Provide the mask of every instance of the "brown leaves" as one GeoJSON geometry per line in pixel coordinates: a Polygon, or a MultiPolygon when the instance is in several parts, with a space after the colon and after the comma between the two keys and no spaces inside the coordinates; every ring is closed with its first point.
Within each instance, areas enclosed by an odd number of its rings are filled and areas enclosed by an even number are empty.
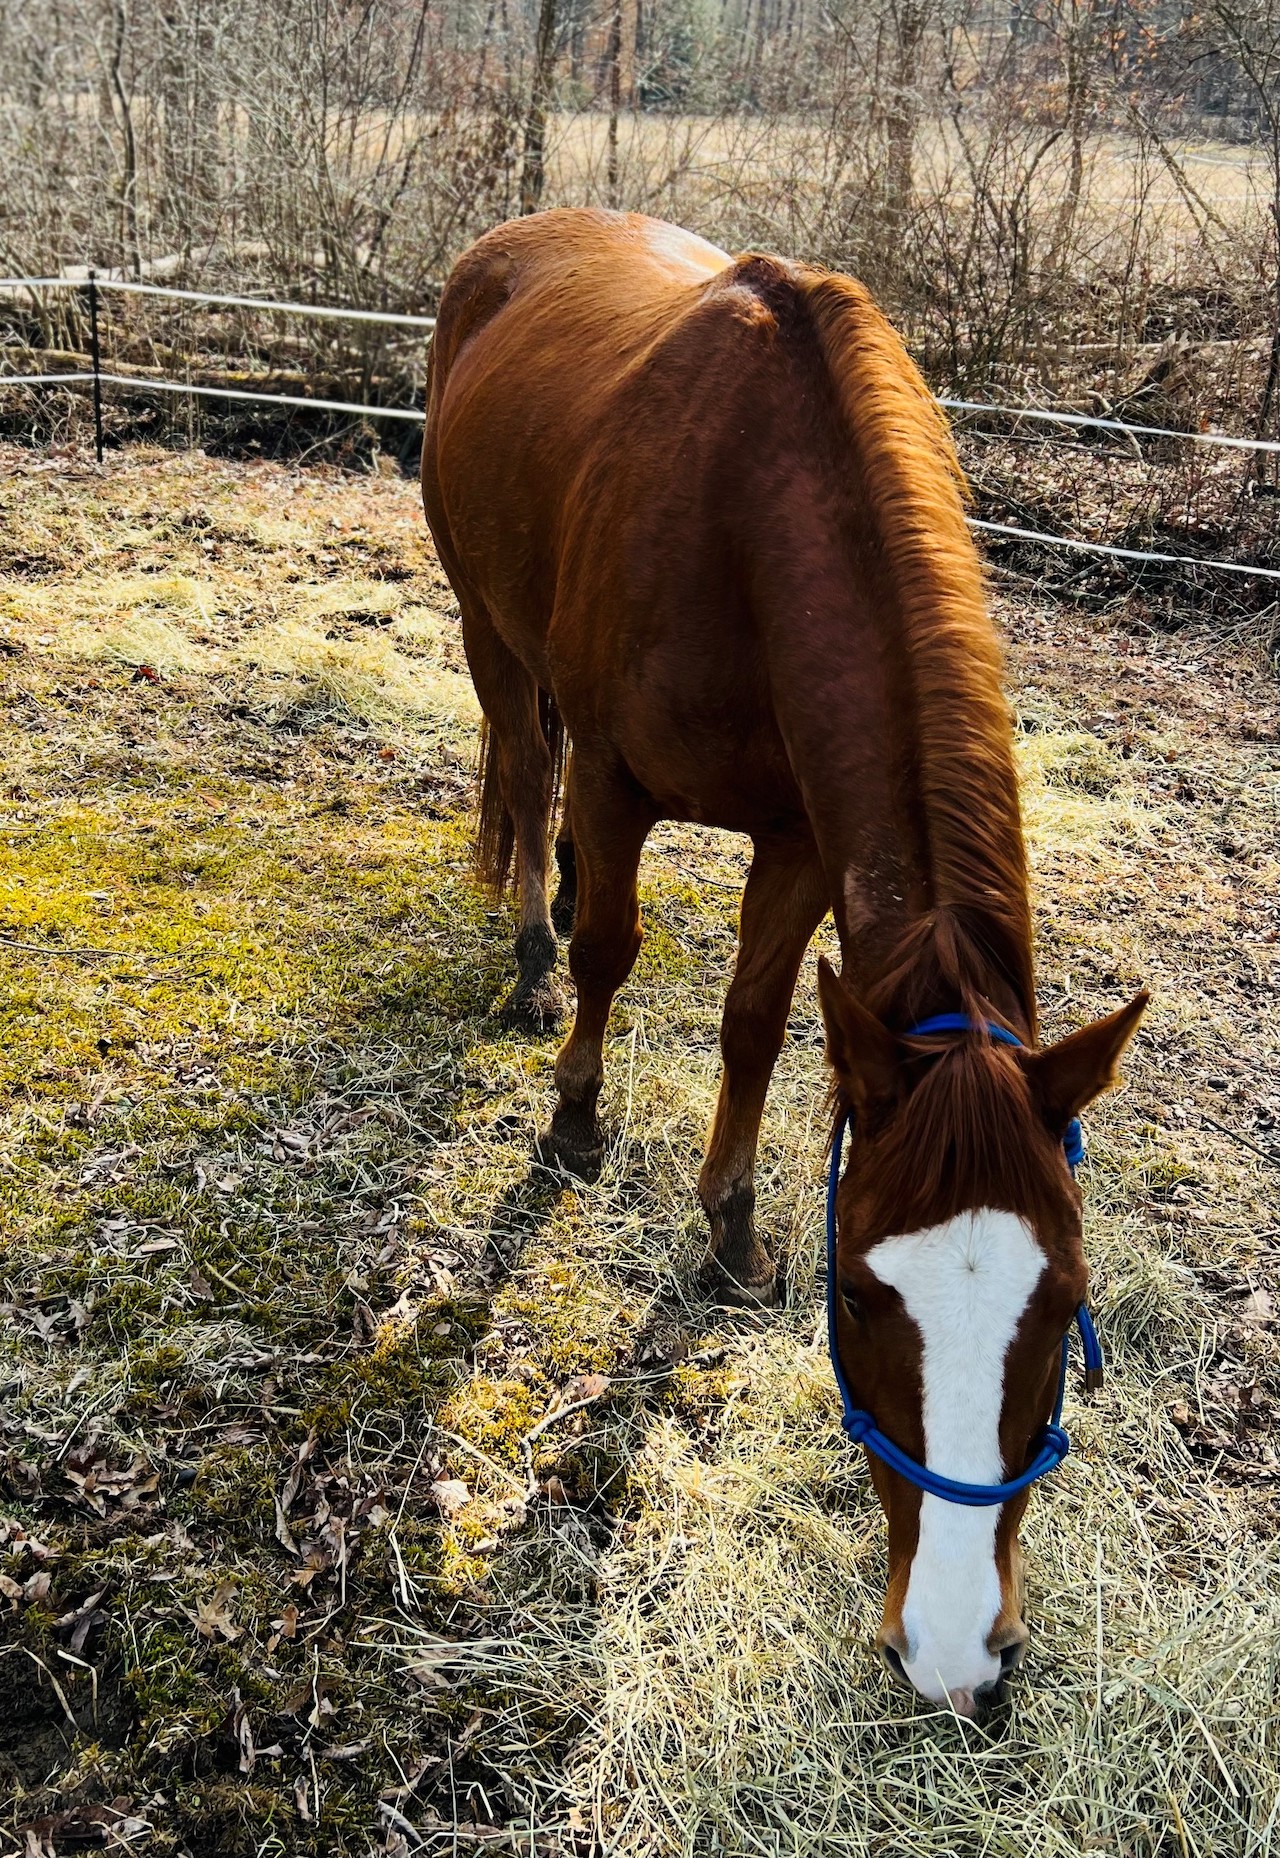
{"type": "Polygon", "coordinates": [[[256,1765],[257,1756],[247,1709],[241,1697],[240,1689],[236,1686],[231,1693],[231,1706],[230,1729],[239,1751],[238,1765],[240,1774],[251,1775],[256,1765]]]}
{"type": "Polygon", "coordinates": [[[107,1517],[109,1504],[127,1512],[137,1508],[158,1490],[159,1474],[148,1472],[144,1460],[136,1458],[126,1467],[113,1467],[96,1442],[91,1440],[69,1456],[63,1475],[74,1491],[72,1501],[103,1518],[107,1517]]]}
{"type": "Polygon", "coordinates": [[[298,1622],[300,1615],[298,1606],[292,1603],[282,1609],[281,1615],[271,1622],[272,1632],[267,1642],[267,1652],[269,1656],[274,1653],[282,1640],[291,1641],[296,1637],[298,1622]]]}
{"type": "Polygon", "coordinates": [[[105,1151],[87,1159],[83,1164],[78,1179],[78,1186],[83,1187],[117,1183],[125,1179],[129,1171],[128,1165],[143,1152],[137,1144],[128,1144],[118,1149],[105,1151]]]}
{"type": "Polygon", "coordinates": [[[1265,1328],[1276,1320],[1275,1304],[1271,1295],[1266,1289],[1253,1289],[1235,1308],[1234,1314],[1242,1321],[1254,1328],[1265,1328]]]}
{"type": "Polygon", "coordinates": [[[153,1829],[149,1821],[131,1812],[132,1801],[122,1797],[108,1805],[85,1804],[40,1816],[16,1828],[23,1839],[22,1858],[56,1858],[60,1854],[81,1849],[106,1849],[117,1853],[140,1848],[153,1829]]]}
{"type": "Polygon", "coordinates": [[[0,1305],[0,1315],[11,1315],[28,1324],[46,1344],[68,1344],[76,1341],[87,1323],[92,1309],[92,1300],[80,1301],[72,1297],[54,1296],[40,1299],[40,1304],[24,1307],[8,1304],[0,1305]]]}
{"type": "Polygon", "coordinates": [[[223,1577],[209,1598],[198,1602],[196,1610],[182,1609],[195,1626],[200,1637],[208,1643],[219,1637],[229,1643],[234,1643],[243,1636],[243,1628],[237,1625],[232,1617],[231,1608],[237,1585],[232,1577],[223,1577]]]}
{"type": "Polygon", "coordinates": [[[278,1127],[272,1131],[268,1144],[271,1159],[279,1164],[294,1163],[312,1164],[318,1156],[333,1146],[340,1137],[360,1127],[378,1113],[375,1107],[353,1108],[340,1102],[313,1130],[278,1127]]]}
{"type": "Polygon", "coordinates": [[[281,1490],[275,1497],[276,1538],[289,1554],[298,1556],[300,1551],[288,1524],[288,1515],[297,1497],[305,1468],[315,1454],[317,1439],[313,1430],[299,1449],[295,1462],[281,1490]]]}
{"type": "Polygon", "coordinates": [[[69,1633],[68,1645],[71,1652],[77,1656],[82,1652],[90,1634],[97,1626],[105,1622],[106,1616],[100,1608],[100,1604],[106,1596],[106,1589],[102,1589],[76,1607],[62,1615],[56,1622],[56,1630],[69,1633]]]}
{"type": "Polygon", "coordinates": [[[469,1502],[471,1494],[468,1484],[460,1479],[443,1477],[432,1481],[429,1492],[429,1498],[444,1518],[451,1518],[469,1502]]]}

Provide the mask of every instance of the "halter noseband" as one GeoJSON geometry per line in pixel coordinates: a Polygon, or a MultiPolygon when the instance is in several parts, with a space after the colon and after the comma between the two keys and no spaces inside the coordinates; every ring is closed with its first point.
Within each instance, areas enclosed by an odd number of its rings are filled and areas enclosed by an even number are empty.
{"type": "MultiPolygon", "coordinates": [[[[1063,1336],[1058,1387],[1051,1419],[1041,1432],[1032,1462],[1020,1475],[1001,1484],[981,1485],[947,1478],[913,1459],[877,1428],[872,1413],[855,1405],[841,1365],[837,1340],[836,1204],[844,1135],[853,1115],[848,1110],[838,1123],[833,1140],[827,1198],[827,1294],[828,1338],[831,1361],[842,1404],[842,1424],[852,1443],[862,1445],[916,1488],[945,1501],[969,1507],[1000,1505],[1058,1467],[1069,1451],[1068,1435],[1060,1424],[1067,1378],[1070,1330],[1063,1336]]],[[[993,1040],[1014,1047],[1022,1042],[1006,1028],[988,1021],[984,1026],[959,1013],[933,1016],[909,1030],[906,1037],[924,1037],[946,1032],[984,1030],[993,1040]]],[[[1103,1356],[1087,1306],[1082,1302],[1074,1313],[1084,1357],[1086,1392],[1102,1386],[1103,1356]]],[[[1073,1175],[1083,1155],[1083,1141],[1079,1119],[1072,1119],[1063,1138],[1064,1156],[1073,1175]]]]}

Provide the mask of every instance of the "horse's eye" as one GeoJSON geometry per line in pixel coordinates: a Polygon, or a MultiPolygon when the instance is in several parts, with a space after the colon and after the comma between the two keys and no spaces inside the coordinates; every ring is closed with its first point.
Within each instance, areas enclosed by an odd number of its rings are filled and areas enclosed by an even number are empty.
{"type": "Polygon", "coordinates": [[[853,1288],[843,1282],[840,1286],[840,1293],[843,1304],[848,1315],[855,1321],[861,1321],[865,1313],[863,1305],[853,1288]]]}

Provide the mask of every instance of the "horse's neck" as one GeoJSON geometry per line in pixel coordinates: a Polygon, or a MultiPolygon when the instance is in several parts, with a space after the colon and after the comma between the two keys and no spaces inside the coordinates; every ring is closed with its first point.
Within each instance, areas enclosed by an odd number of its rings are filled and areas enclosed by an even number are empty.
{"type": "Polygon", "coordinates": [[[989,666],[975,667],[963,634],[933,645],[931,663],[922,669],[906,634],[885,611],[889,603],[836,545],[811,529],[808,545],[765,565],[761,613],[774,707],[828,879],[846,969],[865,997],[894,995],[893,975],[902,968],[904,988],[923,1013],[957,1009],[957,993],[972,993],[1031,1034],[1035,1016],[1027,887],[1008,714],[1000,690],[993,648],[989,666]],[[953,672],[955,701],[937,696],[953,672]]]}

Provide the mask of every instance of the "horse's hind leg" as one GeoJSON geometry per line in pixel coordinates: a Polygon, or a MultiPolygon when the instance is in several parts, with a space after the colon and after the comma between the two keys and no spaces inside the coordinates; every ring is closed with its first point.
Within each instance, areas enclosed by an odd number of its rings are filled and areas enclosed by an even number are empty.
{"type": "Polygon", "coordinates": [[[568,783],[577,889],[576,913],[568,962],[577,992],[577,1010],[571,1034],[558,1056],[555,1074],[559,1098],[550,1128],[540,1137],[539,1148],[544,1160],[590,1180],[598,1172],[604,1147],[595,1108],[603,1080],[603,1041],[612,1001],[633,965],[642,942],[636,881],[641,851],[656,814],[624,769],[585,755],[576,746],[568,783]]]}
{"type": "Polygon", "coordinates": [[[734,1304],[771,1305],[778,1300],[774,1259],[755,1231],[753,1174],[761,1119],[770,1078],[785,1035],[788,1014],[801,961],[814,932],[829,905],[826,882],[811,840],[800,843],[758,841],[743,897],[738,960],[726,1000],[721,1031],[723,1070],[718,1104],[699,1183],[699,1196],[711,1222],[711,1241],[704,1275],[718,1300],[734,1304]]]}
{"type": "Polygon", "coordinates": [[[564,1019],[565,1002],[553,979],[557,947],[547,896],[548,837],[555,775],[555,709],[534,678],[502,641],[483,607],[471,599],[462,602],[464,642],[473,680],[488,726],[483,765],[478,859],[484,876],[500,890],[514,854],[520,905],[520,928],[514,945],[520,977],[501,1011],[505,1022],[535,1030],[553,1029],[564,1019]]]}

